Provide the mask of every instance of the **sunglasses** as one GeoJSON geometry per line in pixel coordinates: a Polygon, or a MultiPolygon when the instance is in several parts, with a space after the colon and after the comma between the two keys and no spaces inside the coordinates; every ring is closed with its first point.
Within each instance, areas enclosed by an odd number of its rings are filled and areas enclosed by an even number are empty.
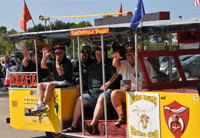
{"type": "Polygon", "coordinates": [[[41,55],[37,55],[37,57],[42,58],[42,56],[41,55]]]}
{"type": "Polygon", "coordinates": [[[53,54],[55,54],[55,52],[50,52],[53,54]]]}
{"type": "Polygon", "coordinates": [[[63,52],[57,52],[59,53],[55,52],[55,55],[58,55],[62,53],[63,52]]]}

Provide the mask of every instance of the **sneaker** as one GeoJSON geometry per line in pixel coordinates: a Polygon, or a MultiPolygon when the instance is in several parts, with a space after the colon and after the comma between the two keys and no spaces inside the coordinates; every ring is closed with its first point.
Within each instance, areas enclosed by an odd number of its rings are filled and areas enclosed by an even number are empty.
{"type": "Polygon", "coordinates": [[[41,115],[45,113],[46,113],[47,109],[47,107],[43,104],[36,104],[35,108],[31,110],[31,113],[34,115],[41,115]]]}

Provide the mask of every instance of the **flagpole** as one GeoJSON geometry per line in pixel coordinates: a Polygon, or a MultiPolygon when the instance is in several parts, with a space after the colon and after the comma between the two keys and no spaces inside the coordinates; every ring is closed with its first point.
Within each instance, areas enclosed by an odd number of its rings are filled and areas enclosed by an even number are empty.
{"type": "MultiPolygon", "coordinates": [[[[36,77],[37,81],[37,85],[39,82],[38,69],[38,64],[37,51],[37,39],[35,39],[35,51],[34,55],[35,54],[36,61],[36,65],[37,79],[36,77]]],[[[30,13],[26,4],[25,0],[24,0],[24,4],[25,4],[30,16],[34,26],[35,30],[37,33],[37,38],[39,39],[38,31],[37,31],[32,17],[30,13]]]]}
{"type": "MultiPolygon", "coordinates": [[[[35,30],[37,33],[38,34],[37,30],[36,29],[35,24],[31,15],[32,14],[30,14],[32,22],[33,22],[33,23],[35,30]]],[[[24,1],[25,6],[26,4],[27,9],[29,8],[27,6],[25,0],[24,1]]],[[[29,12],[30,13],[30,12],[28,9],[29,12]]]]}

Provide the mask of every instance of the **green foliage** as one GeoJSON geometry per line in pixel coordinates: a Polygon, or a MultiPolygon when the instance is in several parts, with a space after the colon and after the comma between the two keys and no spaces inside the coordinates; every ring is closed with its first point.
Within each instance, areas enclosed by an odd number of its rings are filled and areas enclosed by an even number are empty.
{"type": "Polygon", "coordinates": [[[110,50],[107,51],[107,56],[108,58],[112,58],[113,53],[113,49],[111,47],[110,50]]]}
{"type": "Polygon", "coordinates": [[[7,34],[7,27],[3,26],[1,26],[0,29],[0,33],[7,34]]]}
{"type": "Polygon", "coordinates": [[[113,15],[105,15],[107,16],[103,16],[103,18],[114,17],[113,15]]]}
{"type": "MultiPolygon", "coordinates": [[[[158,43],[162,43],[169,40],[169,34],[159,34],[159,36],[158,43]]],[[[153,41],[157,42],[157,35],[153,35],[152,37],[153,41]]],[[[174,38],[173,34],[172,36],[172,40],[174,38]]]]}
{"type": "Polygon", "coordinates": [[[11,31],[7,31],[7,28],[5,26],[1,26],[0,29],[0,55],[4,55],[5,54],[9,55],[10,50],[11,51],[15,51],[16,49],[14,45],[16,42],[17,41],[4,41],[4,36],[8,35],[15,34],[18,32],[13,29],[11,31]]]}

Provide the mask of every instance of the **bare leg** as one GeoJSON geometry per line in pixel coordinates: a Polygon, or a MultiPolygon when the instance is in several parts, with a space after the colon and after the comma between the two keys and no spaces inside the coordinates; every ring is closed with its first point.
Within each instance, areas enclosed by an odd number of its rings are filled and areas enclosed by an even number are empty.
{"type": "Polygon", "coordinates": [[[113,106],[115,109],[119,117],[122,116],[120,117],[124,117],[124,114],[122,108],[122,102],[126,102],[126,92],[122,90],[116,90],[112,91],[111,95],[111,99],[113,106]]]}
{"type": "Polygon", "coordinates": [[[46,88],[47,84],[43,83],[39,83],[37,87],[37,91],[38,101],[43,101],[45,88],[46,88]]]}
{"type": "MultiPolygon", "coordinates": [[[[102,96],[98,98],[95,108],[93,116],[93,119],[90,125],[91,125],[94,130],[96,124],[97,124],[99,119],[100,119],[104,112],[104,96],[103,98],[102,96]]],[[[108,100],[105,101],[108,103],[108,100]]]]}
{"type": "MultiPolygon", "coordinates": [[[[79,118],[81,115],[81,97],[80,97],[78,98],[77,99],[76,104],[74,109],[73,118],[72,125],[71,126],[75,128],[77,127],[77,123],[79,118]]],[[[90,103],[83,98],[83,106],[87,104],[88,104],[90,103]]],[[[66,128],[70,131],[72,131],[72,130],[69,126],[69,128],[66,128]]],[[[66,131],[66,129],[64,130],[62,131],[66,131]]]]}
{"type": "Polygon", "coordinates": [[[46,105],[51,99],[53,94],[53,90],[57,85],[57,83],[53,82],[49,82],[51,83],[47,84],[46,89],[44,95],[45,93],[44,101],[44,105],[46,105]]]}

